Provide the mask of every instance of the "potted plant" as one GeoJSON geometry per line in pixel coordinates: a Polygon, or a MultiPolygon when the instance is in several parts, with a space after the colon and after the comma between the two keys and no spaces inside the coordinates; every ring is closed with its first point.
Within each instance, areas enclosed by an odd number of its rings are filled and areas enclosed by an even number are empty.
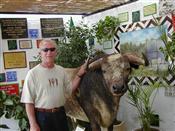
{"type": "Polygon", "coordinates": [[[175,32],[172,32],[172,35],[168,34],[167,36],[166,27],[162,25],[161,25],[157,19],[153,16],[153,18],[159,29],[160,34],[161,34],[160,38],[163,42],[164,43],[164,47],[160,47],[160,51],[164,54],[165,60],[166,61],[169,63],[168,68],[169,73],[175,75],[174,71],[175,73],[175,32]]]}
{"type": "Polygon", "coordinates": [[[158,121],[157,117],[155,117],[155,113],[152,107],[154,102],[155,97],[160,86],[160,84],[158,83],[154,83],[154,84],[144,87],[144,88],[140,85],[135,85],[132,89],[131,86],[128,90],[128,95],[129,103],[136,108],[136,109],[138,113],[138,117],[140,121],[141,127],[140,129],[136,129],[136,131],[158,131],[158,129],[152,127],[151,124],[152,123],[158,121]],[[154,93],[152,92],[156,90],[156,92],[154,93]]]}
{"type": "MultiPolygon", "coordinates": [[[[27,131],[29,129],[29,125],[26,112],[25,111],[24,105],[21,103],[20,102],[20,96],[16,95],[9,95],[4,91],[0,91],[0,108],[1,112],[0,113],[0,117],[4,116],[4,117],[8,119],[13,118],[16,120],[18,120],[18,124],[21,131],[27,131]]],[[[9,128],[8,125],[0,125],[0,128],[9,128]]]]}
{"type": "Polygon", "coordinates": [[[93,26],[94,27],[95,35],[97,39],[97,40],[100,44],[106,41],[108,41],[112,39],[113,38],[117,28],[120,24],[120,22],[118,18],[114,16],[106,16],[104,20],[102,20],[102,19],[93,26]]]}

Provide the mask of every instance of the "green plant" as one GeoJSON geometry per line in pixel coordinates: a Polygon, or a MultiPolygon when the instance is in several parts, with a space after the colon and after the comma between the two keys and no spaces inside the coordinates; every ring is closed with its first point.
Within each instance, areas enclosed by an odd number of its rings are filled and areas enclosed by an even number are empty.
{"type": "Polygon", "coordinates": [[[111,40],[113,38],[117,28],[118,27],[120,23],[118,18],[113,16],[106,16],[104,20],[100,20],[100,21],[95,24],[97,25],[94,25],[95,35],[97,39],[97,40],[99,43],[103,43],[105,41],[111,40]]]}
{"type": "Polygon", "coordinates": [[[155,117],[155,113],[153,109],[152,108],[155,97],[159,88],[160,88],[160,84],[159,83],[155,83],[153,84],[143,88],[141,85],[137,85],[132,88],[130,87],[128,90],[128,95],[129,103],[137,109],[139,120],[140,118],[141,126],[143,131],[151,131],[151,124],[153,121],[157,121],[157,119],[155,117]],[[156,90],[155,94],[152,92],[156,90]]]}
{"type": "Polygon", "coordinates": [[[88,57],[89,53],[86,43],[86,39],[87,41],[92,35],[93,31],[86,25],[81,23],[79,26],[75,26],[70,28],[67,30],[66,31],[66,36],[68,39],[68,41],[66,42],[58,42],[58,57],[56,59],[56,63],[63,66],[64,67],[77,67],[81,65],[81,64],[85,62],[84,60],[88,57]]]}
{"type": "Polygon", "coordinates": [[[169,73],[173,73],[175,75],[174,71],[175,73],[175,32],[173,32],[171,36],[169,35],[170,37],[168,38],[165,26],[161,25],[157,19],[153,16],[153,18],[158,27],[161,34],[160,38],[163,42],[164,43],[164,47],[160,47],[160,51],[164,54],[165,60],[166,61],[169,63],[168,68],[169,73]]]}
{"type": "MultiPolygon", "coordinates": [[[[9,95],[4,92],[5,91],[0,91],[0,117],[4,116],[4,117],[8,119],[13,118],[16,120],[18,120],[18,124],[21,131],[26,131],[29,127],[29,125],[26,112],[25,111],[24,106],[21,102],[20,104],[20,97],[17,95],[9,95]]],[[[4,125],[0,125],[0,128],[8,128],[8,126],[4,125]]]]}
{"type": "Polygon", "coordinates": [[[161,36],[161,38],[164,43],[165,47],[160,47],[160,51],[164,54],[165,58],[166,61],[170,63],[168,67],[168,69],[171,73],[175,72],[175,32],[172,33],[171,39],[172,40],[168,41],[168,38],[165,32],[163,32],[161,36]]]}

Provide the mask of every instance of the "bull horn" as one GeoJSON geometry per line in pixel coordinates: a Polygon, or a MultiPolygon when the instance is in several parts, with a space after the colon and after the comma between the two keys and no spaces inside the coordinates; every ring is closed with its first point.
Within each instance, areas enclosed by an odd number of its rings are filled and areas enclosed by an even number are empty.
{"type": "Polygon", "coordinates": [[[107,54],[101,54],[94,57],[94,58],[89,61],[89,66],[88,66],[90,70],[94,70],[95,69],[100,68],[102,63],[106,58],[106,57],[110,56],[107,54]]]}
{"type": "Polygon", "coordinates": [[[89,65],[89,69],[92,70],[99,68],[100,68],[103,60],[103,58],[101,58],[95,61],[90,64],[89,65]]]}
{"type": "Polygon", "coordinates": [[[143,52],[142,54],[143,58],[145,62],[145,66],[149,66],[149,61],[145,54],[143,52]]]}
{"type": "MultiPolygon", "coordinates": [[[[136,54],[132,53],[126,53],[122,56],[129,58],[128,59],[131,65],[135,66],[136,67],[140,65],[145,65],[145,66],[149,65],[148,58],[147,60],[145,55],[144,54],[143,58],[137,56],[136,54]]],[[[142,55],[143,55],[143,54],[142,53],[142,55]]]]}

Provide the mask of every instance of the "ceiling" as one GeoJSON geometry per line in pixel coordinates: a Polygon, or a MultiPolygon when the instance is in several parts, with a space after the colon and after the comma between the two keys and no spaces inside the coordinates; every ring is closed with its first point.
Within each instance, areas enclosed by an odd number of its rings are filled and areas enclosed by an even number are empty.
{"type": "Polygon", "coordinates": [[[108,9],[125,4],[135,1],[137,0],[0,0],[0,13],[30,13],[49,14],[77,14],[86,15],[91,14],[102,11],[108,9]]]}

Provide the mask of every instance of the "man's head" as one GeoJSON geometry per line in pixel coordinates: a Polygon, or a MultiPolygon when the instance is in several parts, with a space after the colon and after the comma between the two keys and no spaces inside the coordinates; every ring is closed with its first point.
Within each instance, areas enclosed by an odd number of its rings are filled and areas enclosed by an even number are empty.
{"type": "Polygon", "coordinates": [[[54,60],[57,54],[57,46],[55,42],[55,41],[47,39],[43,40],[40,42],[39,50],[40,49],[39,53],[41,57],[42,61],[42,62],[47,63],[54,63],[54,60]]]}

